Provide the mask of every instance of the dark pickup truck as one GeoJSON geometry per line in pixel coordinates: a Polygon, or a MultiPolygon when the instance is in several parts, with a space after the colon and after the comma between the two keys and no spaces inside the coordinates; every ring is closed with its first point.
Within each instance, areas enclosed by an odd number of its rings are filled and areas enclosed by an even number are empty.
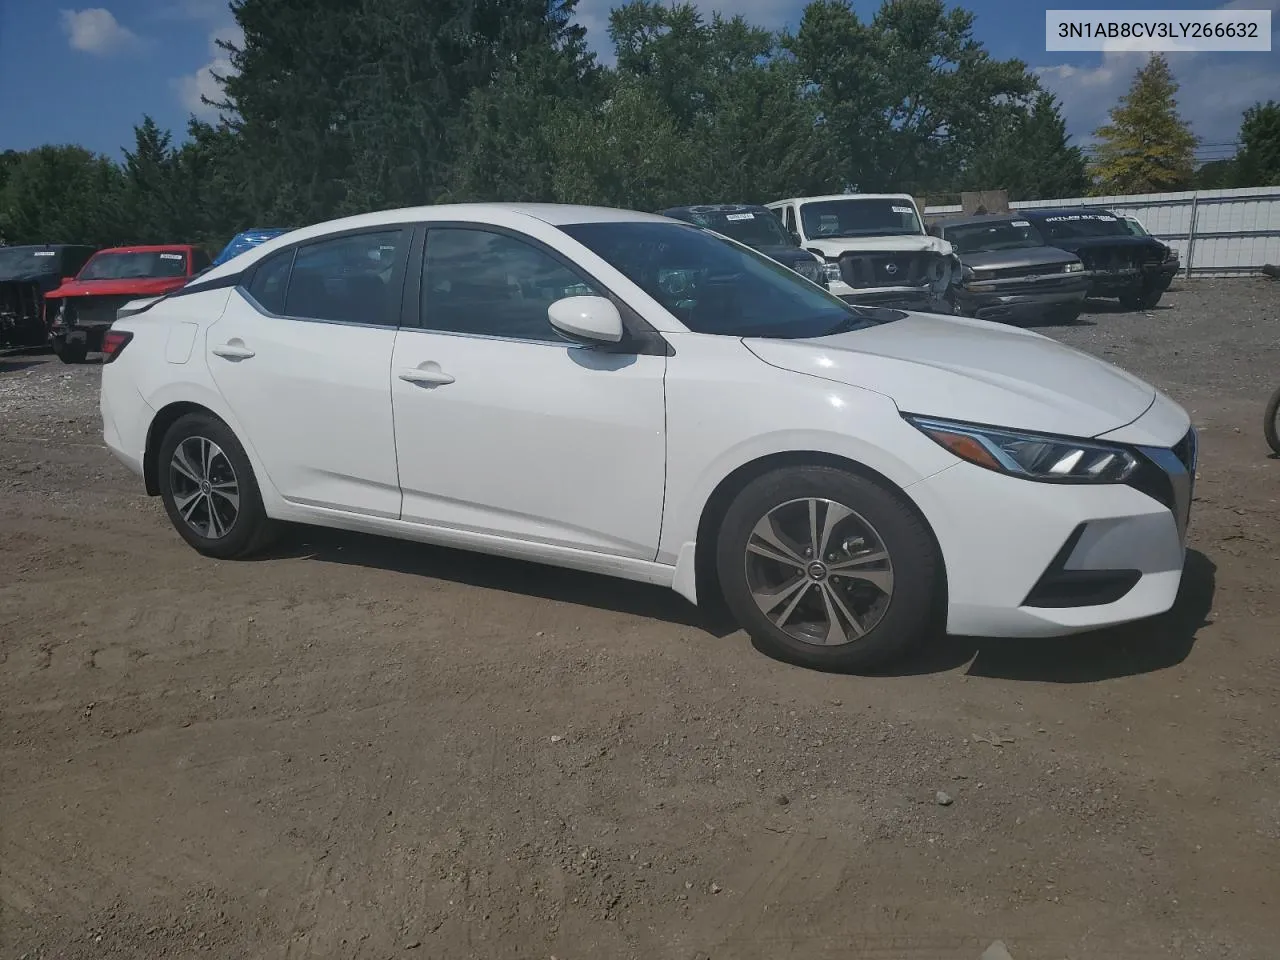
{"type": "Polygon", "coordinates": [[[1089,297],[1117,298],[1127,309],[1148,309],[1156,305],[1171,282],[1176,268],[1169,270],[1170,247],[1150,236],[1134,236],[1121,217],[1106,209],[1091,208],[1037,209],[1018,210],[1019,216],[1033,224],[1049,243],[1079,256],[1090,279],[1089,297]]]}
{"type": "Polygon", "coordinates": [[[1048,244],[1037,229],[1018,213],[955,218],[938,221],[928,226],[929,233],[950,242],[961,263],[961,279],[954,292],[957,313],[981,319],[1013,323],[1072,322],[1078,317],[1091,283],[1079,256],[1048,244]]]}
{"type": "Polygon", "coordinates": [[[42,346],[48,342],[48,332],[45,323],[45,295],[59,287],[65,279],[73,277],[96,251],[92,246],[46,244],[0,247],[0,347],[7,348],[42,346]]]}

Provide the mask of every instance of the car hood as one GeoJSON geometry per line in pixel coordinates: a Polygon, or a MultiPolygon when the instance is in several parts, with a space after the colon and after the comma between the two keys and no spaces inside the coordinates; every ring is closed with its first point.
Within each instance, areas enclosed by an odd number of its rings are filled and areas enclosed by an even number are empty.
{"type": "Polygon", "coordinates": [[[775,367],[867,389],[890,397],[903,412],[1068,436],[1097,436],[1133,422],[1151,406],[1157,393],[1153,387],[1104,361],[1031,331],[967,318],[907,312],[901,319],[860,330],[807,340],[745,338],[744,345],[761,360],[775,367]]]}
{"type": "Polygon", "coordinates": [[[964,253],[959,255],[962,263],[974,269],[983,269],[990,270],[1043,264],[1056,266],[1064,263],[1073,262],[1079,259],[1076,255],[1056,247],[1040,246],[1026,248],[985,252],[964,253]]]}
{"type": "Polygon", "coordinates": [[[50,293],[47,298],[94,296],[114,296],[131,295],[139,297],[157,296],[182,287],[191,278],[183,277],[151,278],[138,278],[107,280],[72,281],[62,285],[50,293]]]}
{"type": "Polygon", "coordinates": [[[790,265],[806,261],[813,262],[815,255],[797,246],[761,246],[754,248],[760,253],[784,264],[790,265]]]}
{"type": "Polygon", "coordinates": [[[953,249],[950,242],[928,235],[873,236],[845,238],[809,239],[804,242],[804,248],[830,259],[838,259],[841,254],[848,252],[933,252],[945,256],[952,255],[953,249]]]}

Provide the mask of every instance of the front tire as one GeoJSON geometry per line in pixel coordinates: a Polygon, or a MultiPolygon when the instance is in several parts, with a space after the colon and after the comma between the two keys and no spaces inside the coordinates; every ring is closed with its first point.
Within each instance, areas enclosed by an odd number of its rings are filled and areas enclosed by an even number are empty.
{"type": "Polygon", "coordinates": [[[173,525],[188,544],[201,553],[221,560],[248,557],[263,547],[272,533],[272,522],[267,518],[253,471],[243,447],[227,425],[209,413],[193,413],[182,416],[167,430],[158,451],[157,472],[161,499],[173,525]]]}
{"type": "Polygon", "coordinates": [[[868,479],[832,467],[806,466],[771,471],[748,484],[730,505],[719,532],[716,552],[717,572],[725,600],[734,617],[764,652],[788,662],[820,669],[857,671],[880,667],[905,656],[931,634],[942,572],[934,542],[924,523],[901,496],[868,479]]]}
{"type": "Polygon", "coordinates": [[[1146,310],[1154,308],[1160,301],[1164,292],[1163,290],[1155,289],[1149,286],[1144,286],[1138,293],[1119,296],[1119,303],[1128,310],[1146,310]]]}

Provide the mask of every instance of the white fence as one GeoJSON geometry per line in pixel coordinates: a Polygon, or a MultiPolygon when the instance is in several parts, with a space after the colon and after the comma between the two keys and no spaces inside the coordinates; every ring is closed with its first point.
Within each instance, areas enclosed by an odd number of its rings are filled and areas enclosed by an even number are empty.
{"type": "MultiPolygon", "coordinates": [[[[1233,276],[1256,274],[1264,264],[1280,264],[1280,186],[1272,187],[1224,190],[1209,190],[1126,196],[1112,196],[1014,202],[1009,207],[1019,209],[1095,206],[1138,218],[1149,232],[1179,251],[1184,275],[1233,276]]],[[[925,215],[930,218],[963,214],[960,205],[926,207],[925,215]]]]}

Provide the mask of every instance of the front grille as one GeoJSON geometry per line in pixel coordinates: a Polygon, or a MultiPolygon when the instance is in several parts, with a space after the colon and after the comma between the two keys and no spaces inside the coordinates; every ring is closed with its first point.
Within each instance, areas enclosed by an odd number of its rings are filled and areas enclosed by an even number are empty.
{"type": "Polygon", "coordinates": [[[1048,274],[1057,274],[1063,272],[1064,266],[1060,264],[1038,264],[1024,266],[1001,268],[990,271],[981,271],[977,279],[1009,279],[1048,274]]]}
{"type": "Polygon", "coordinates": [[[845,253],[840,256],[839,261],[842,280],[851,287],[859,288],[883,286],[917,286],[925,284],[931,280],[939,258],[933,253],[900,253],[896,254],[878,253],[845,253]]]}
{"type": "Polygon", "coordinates": [[[1130,246],[1098,246],[1081,249],[1078,253],[1086,270],[1105,273],[1131,271],[1139,269],[1145,264],[1158,262],[1146,248],[1137,248],[1130,246]]]}
{"type": "Polygon", "coordinates": [[[92,296],[72,299],[68,301],[69,325],[83,326],[94,325],[109,325],[115,321],[118,308],[138,297],[134,295],[123,296],[92,296]]]}

